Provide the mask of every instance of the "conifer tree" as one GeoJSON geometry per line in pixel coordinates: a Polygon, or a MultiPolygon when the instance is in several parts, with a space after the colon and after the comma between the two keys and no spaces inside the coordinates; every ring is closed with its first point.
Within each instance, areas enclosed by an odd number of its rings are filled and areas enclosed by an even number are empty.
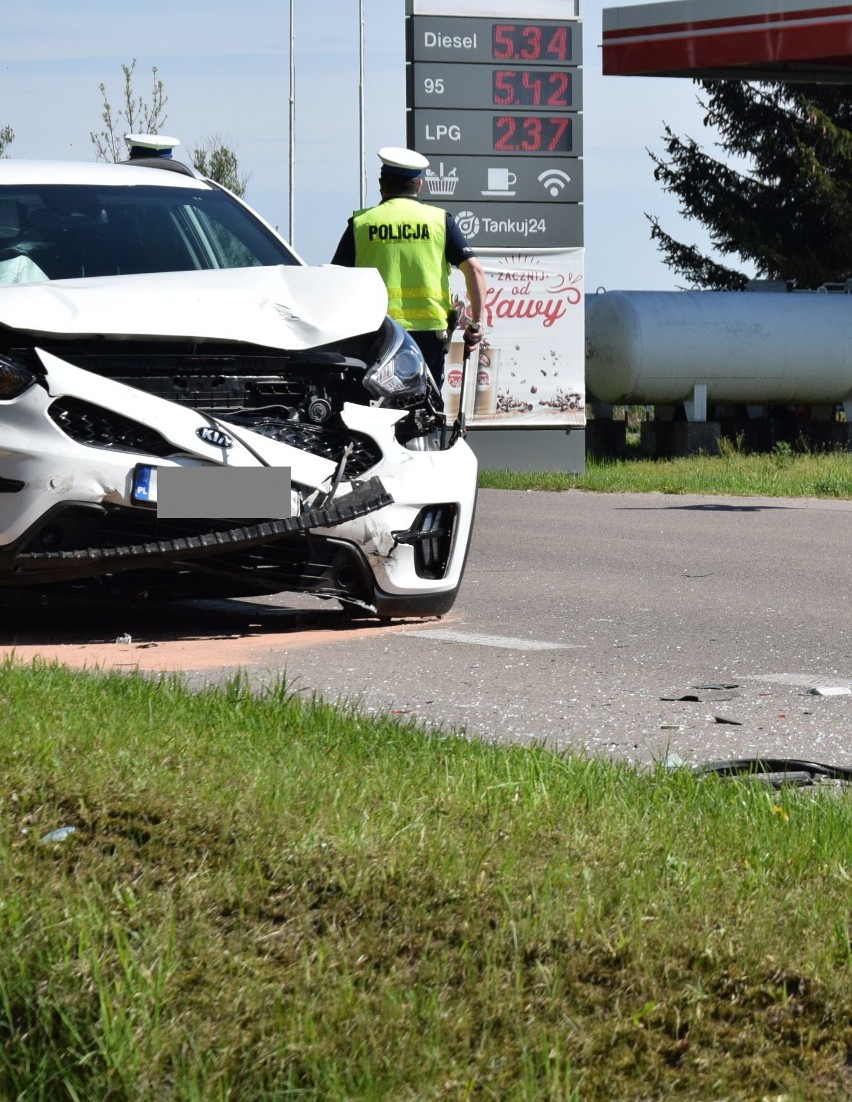
{"type": "MultiPolygon", "coordinates": [[[[842,85],[723,81],[696,81],[706,95],[698,100],[705,112],[704,125],[715,130],[720,139],[716,144],[728,154],[726,160],[715,159],[691,137],[681,138],[665,125],[665,155],[649,152],[655,164],[655,178],[680,200],[680,214],[704,224],[716,253],[751,263],[760,278],[790,281],[805,289],[852,278],[852,88],[842,85]]],[[[657,217],[646,214],[667,265],[690,284],[709,289],[744,289],[749,276],[706,255],[697,246],[681,243],[664,231],[657,217]]]]}

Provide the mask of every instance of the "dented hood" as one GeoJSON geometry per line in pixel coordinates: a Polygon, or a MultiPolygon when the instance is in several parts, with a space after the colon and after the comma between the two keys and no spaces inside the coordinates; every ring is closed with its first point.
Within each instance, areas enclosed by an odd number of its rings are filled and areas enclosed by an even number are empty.
{"type": "Polygon", "coordinates": [[[285,350],[307,349],[378,329],[387,311],[387,293],[377,270],[328,266],[284,266],[103,277],[0,287],[0,325],[37,335],[101,336],[135,338],[177,338],[250,343],[285,350]]]}

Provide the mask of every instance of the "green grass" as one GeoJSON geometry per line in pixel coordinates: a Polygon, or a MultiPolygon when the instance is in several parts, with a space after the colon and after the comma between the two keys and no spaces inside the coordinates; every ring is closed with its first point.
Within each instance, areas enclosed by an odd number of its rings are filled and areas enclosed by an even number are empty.
{"type": "Polygon", "coordinates": [[[193,694],[175,679],[70,672],[54,665],[0,666],[2,797],[0,833],[0,1098],[31,1100],[350,1100],[511,1099],[625,1102],[649,1099],[834,1101],[852,1093],[852,804],[844,791],[782,790],[661,769],[643,773],[622,765],[426,734],[389,718],[372,719],[276,688],[258,697],[239,681],[193,694]],[[58,843],[45,836],[63,826],[75,829],[58,843]]]}
{"type": "Polygon", "coordinates": [[[720,457],[700,455],[669,460],[603,460],[589,457],[583,475],[555,472],[534,474],[495,470],[480,471],[480,485],[484,488],[560,491],[570,489],[604,492],[659,492],[675,494],[818,497],[852,499],[852,453],[799,454],[787,446],[777,445],[773,452],[760,455],[745,455],[728,443],[720,457]]]}

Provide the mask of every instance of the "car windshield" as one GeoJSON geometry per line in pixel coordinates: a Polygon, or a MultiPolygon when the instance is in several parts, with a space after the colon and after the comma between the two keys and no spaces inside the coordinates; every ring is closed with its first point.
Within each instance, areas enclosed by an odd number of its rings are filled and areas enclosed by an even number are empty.
{"type": "Polygon", "coordinates": [[[96,187],[85,185],[0,186],[0,284],[18,283],[97,276],[299,264],[297,258],[252,214],[226,193],[204,187],[190,189],[153,186],[96,187]]]}

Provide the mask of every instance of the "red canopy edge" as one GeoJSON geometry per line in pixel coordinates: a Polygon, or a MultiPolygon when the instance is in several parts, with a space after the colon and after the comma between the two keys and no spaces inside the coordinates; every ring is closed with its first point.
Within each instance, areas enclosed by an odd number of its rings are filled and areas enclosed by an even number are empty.
{"type": "MultiPolygon", "coordinates": [[[[603,31],[603,71],[604,75],[715,76],[767,79],[845,79],[852,64],[852,4],[805,8],[785,7],[780,1],[769,11],[754,14],[721,16],[711,14],[715,5],[688,5],[699,16],[685,21],[661,21],[667,4],[653,4],[646,9],[653,17],[646,25],[611,26],[603,31]]],[[[682,4],[672,4],[673,13],[684,10],[682,4]]],[[[604,14],[617,16],[618,10],[604,14]]]]}

